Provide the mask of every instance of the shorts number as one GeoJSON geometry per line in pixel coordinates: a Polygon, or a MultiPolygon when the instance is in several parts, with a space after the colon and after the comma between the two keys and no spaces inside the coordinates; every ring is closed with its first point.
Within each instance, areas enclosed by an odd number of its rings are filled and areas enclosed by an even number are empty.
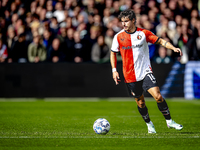
{"type": "Polygon", "coordinates": [[[147,75],[154,84],[156,81],[155,76],[154,78],[153,74],[149,74],[147,75]]]}

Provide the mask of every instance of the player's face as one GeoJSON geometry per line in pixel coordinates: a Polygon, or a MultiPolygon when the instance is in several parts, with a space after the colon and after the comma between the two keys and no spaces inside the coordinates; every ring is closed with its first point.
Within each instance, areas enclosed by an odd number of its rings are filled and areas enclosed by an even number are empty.
{"type": "Polygon", "coordinates": [[[135,20],[133,20],[135,19],[131,20],[127,17],[123,17],[122,19],[121,17],[121,22],[124,29],[125,30],[128,32],[134,32],[135,30],[135,23],[134,25],[135,20]]]}

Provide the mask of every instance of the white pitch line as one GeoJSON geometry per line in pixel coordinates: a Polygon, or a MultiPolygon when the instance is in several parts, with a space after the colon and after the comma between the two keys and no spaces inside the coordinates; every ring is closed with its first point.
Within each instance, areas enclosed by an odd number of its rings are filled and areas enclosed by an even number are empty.
{"type": "Polygon", "coordinates": [[[94,136],[58,136],[46,137],[34,136],[36,137],[28,136],[0,136],[0,139],[74,139],[72,138],[88,139],[92,138],[93,139],[115,139],[119,138],[126,139],[132,139],[136,138],[143,139],[171,139],[175,138],[182,139],[196,139],[200,138],[200,136],[119,136],[121,137],[115,136],[98,136],[100,137],[94,136]]]}

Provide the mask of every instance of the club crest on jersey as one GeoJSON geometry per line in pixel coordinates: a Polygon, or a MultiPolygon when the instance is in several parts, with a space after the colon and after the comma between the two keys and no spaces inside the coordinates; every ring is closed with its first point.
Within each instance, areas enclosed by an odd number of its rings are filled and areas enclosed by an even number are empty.
{"type": "Polygon", "coordinates": [[[137,35],[137,39],[140,40],[142,39],[142,36],[141,35],[137,35]]]}

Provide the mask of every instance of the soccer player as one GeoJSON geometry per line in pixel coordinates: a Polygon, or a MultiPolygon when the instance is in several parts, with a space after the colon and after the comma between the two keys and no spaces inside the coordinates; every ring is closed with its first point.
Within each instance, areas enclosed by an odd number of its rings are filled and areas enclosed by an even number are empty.
{"type": "Polygon", "coordinates": [[[117,62],[116,53],[119,52],[121,53],[123,65],[123,73],[128,89],[134,98],[137,104],[139,112],[146,123],[148,128],[148,133],[156,133],[155,127],[150,119],[147,108],[145,104],[145,98],[144,100],[143,90],[148,91],[157,102],[157,106],[165,118],[168,128],[175,128],[176,130],[180,130],[184,127],[171,119],[170,112],[167,104],[165,100],[162,96],[159,89],[157,82],[154,76],[152,71],[149,57],[149,53],[148,42],[155,44],[159,44],[178,53],[182,56],[182,53],[180,49],[175,47],[170,43],[161,38],[158,37],[148,30],[136,27],[135,25],[136,21],[136,17],[134,11],[129,9],[121,12],[118,18],[121,20],[122,25],[124,29],[120,31],[114,36],[112,45],[111,49],[110,60],[113,74],[113,78],[116,84],[119,84],[120,78],[116,68],[117,62]]]}

